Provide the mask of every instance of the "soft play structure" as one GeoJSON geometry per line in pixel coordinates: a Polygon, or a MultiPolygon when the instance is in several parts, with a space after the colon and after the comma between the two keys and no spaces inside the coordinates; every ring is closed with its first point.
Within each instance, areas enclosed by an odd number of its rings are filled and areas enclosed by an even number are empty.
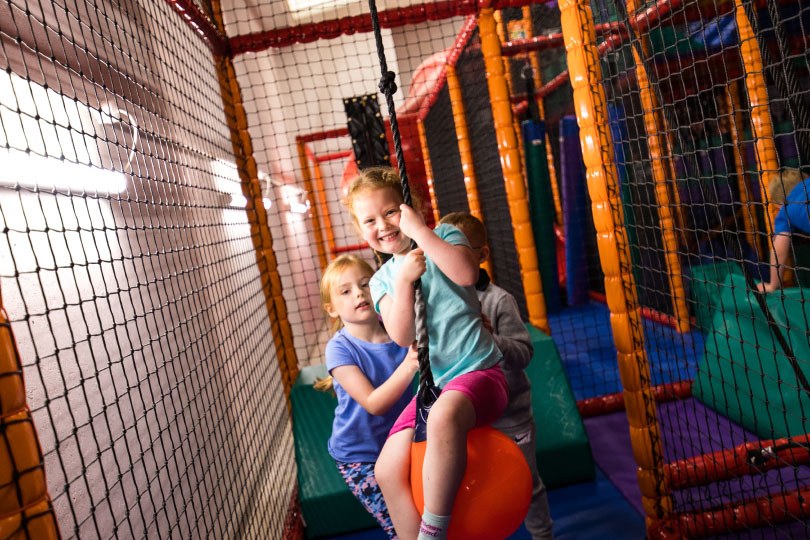
{"type": "MultiPolygon", "coordinates": [[[[340,199],[358,168],[373,163],[403,163],[430,227],[450,211],[467,211],[483,219],[493,253],[485,265],[494,282],[514,295],[536,346],[531,367],[540,470],[552,491],[609,484],[651,538],[810,537],[810,344],[810,265],[800,223],[791,223],[790,255],[772,258],[780,183],[810,176],[810,2],[806,0],[436,0],[352,2],[191,0],[13,0],[0,6],[0,538],[303,538],[374,525],[343,486],[324,450],[334,403],[309,385],[331,335],[317,285],[323,268],[338,254],[351,252],[377,264],[340,199]],[[785,279],[771,283],[771,272],[782,269],[785,279]]],[[[572,537],[605,537],[600,520],[582,521],[572,537]]]]}
{"type": "Polygon", "coordinates": [[[704,354],[698,365],[692,391],[694,397],[764,439],[802,436],[810,431],[810,421],[806,413],[810,410],[810,388],[799,380],[810,368],[810,345],[806,332],[799,330],[810,315],[810,308],[804,300],[807,292],[799,288],[787,289],[782,297],[769,296],[766,305],[775,322],[773,327],[769,324],[767,316],[749,289],[738,265],[723,263],[692,268],[693,294],[703,297],[705,309],[698,314],[698,324],[704,332],[704,354]],[[774,331],[784,334],[789,346],[787,352],[780,345],[774,331]],[[757,336],[757,344],[751,343],[747,336],[757,336]]]}
{"type": "MultiPolygon", "coordinates": [[[[334,395],[315,390],[312,386],[315,379],[326,376],[325,366],[311,366],[301,370],[290,395],[301,508],[308,538],[340,534],[376,526],[376,522],[367,513],[345,485],[328,453],[326,444],[330,434],[336,399],[334,395]]],[[[547,487],[552,488],[593,480],[595,473],[589,442],[554,342],[550,337],[532,326],[528,326],[534,350],[527,372],[532,384],[532,406],[537,428],[536,453],[538,468],[547,487]]]]}

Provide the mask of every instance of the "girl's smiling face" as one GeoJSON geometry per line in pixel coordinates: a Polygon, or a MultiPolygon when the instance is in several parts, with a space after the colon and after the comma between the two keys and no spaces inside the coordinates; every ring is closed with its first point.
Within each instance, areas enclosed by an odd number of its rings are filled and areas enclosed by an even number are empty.
{"type": "Polygon", "coordinates": [[[368,190],[357,195],[352,206],[356,222],[360,230],[361,235],[371,248],[379,252],[397,255],[405,253],[410,249],[411,243],[410,239],[401,233],[399,226],[400,216],[401,195],[392,189],[386,188],[368,190]]]}

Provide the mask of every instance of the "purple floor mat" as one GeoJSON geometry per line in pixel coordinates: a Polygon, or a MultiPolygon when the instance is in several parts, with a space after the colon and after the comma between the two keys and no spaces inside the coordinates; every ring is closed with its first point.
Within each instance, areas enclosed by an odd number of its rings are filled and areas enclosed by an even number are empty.
{"type": "MultiPolygon", "coordinates": [[[[745,442],[755,441],[760,439],[694,399],[660,405],[658,411],[665,457],[668,462],[736,446],[745,442]]],[[[633,507],[643,513],[641,495],[636,476],[636,465],[633,458],[627,420],[624,412],[584,419],[585,425],[591,444],[595,462],[633,507]]],[[[733,500],[739,500],[739,493],[745,492],[748,498],[763,496],[779,487],[788,490],[810,485],[810,468],[804,467],[789,467],[754,476],[748,476],[705,486],[681,490],[674,493],[675,507],[683,511],[718,506],[733,500]]],[[[733,536],[749,538],[807,538],[810,534],[805,523],[795,523],[770,532],[761,529],[733,536]]],[[[773,504],[778,506],[779,500],[775,496],[773,504]]]]}

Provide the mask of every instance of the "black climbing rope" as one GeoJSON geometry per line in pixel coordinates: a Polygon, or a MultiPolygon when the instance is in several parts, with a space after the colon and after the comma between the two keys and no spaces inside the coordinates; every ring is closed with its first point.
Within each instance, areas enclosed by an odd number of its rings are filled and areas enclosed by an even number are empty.
{"type": "MultiPolygon", "coordinates": [[[[415,437],[416,441],[424,440],[426,436],[426,419],[430,408],[441,391],[435,386],[430,366],[428,349],[427,316],[420,279],[414,283],[415,293],[415,328],[419,367],[419,388],[417,396],[417,419],[415,437]]],[[[391,129],[402,187],[402,193],[405,204],[413,206],[404,157],[393,97],[397,89],[394,72],[388,70],[377,9],[375,0],[369,0],[369,4],[371,19],[382,76],[378,87],[385,97],[388,109],[391,129]]]]}

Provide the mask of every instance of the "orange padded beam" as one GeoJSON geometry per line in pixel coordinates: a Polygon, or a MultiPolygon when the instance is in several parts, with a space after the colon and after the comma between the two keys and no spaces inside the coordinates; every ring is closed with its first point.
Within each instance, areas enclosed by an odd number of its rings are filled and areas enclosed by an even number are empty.
{"type": "Polygon", "coordinates": [[[631,259],[619,193],[618,179],[607,115],[607,102],[603,85],[599,53],[595,38],[593,15],[588,0],[560,0],[561,19],[576,113],[580,130],[580,138],[601,264],[605,277],[605,286],[620,375],[624,391],[625,406],[629,424],[633,454],[639,468],[637,472],[648,526],[669,517],[672,512],[672,502],[665,478],[655,398],[651,385],[650,368],[645,352],[641,317],[631,265],[631,259]]]}
{"type": "Polygon", "coordinates": [[[529,216],[529,208],[517,139],[515,131],[508,87],[504,74],[504,67],[493,8],[486,7],[481,9],[479,20],[480,39],[487,73],[487,81],[498,147],[505,185],[505,189],[513,226],[515,244],[520,266],[530,323],[545,332],[550,333],[545,300],[542,288],[534,238],[529,216]]]}
{"type": "MultiPolygon", "coordinates": [[[[738,0],[735,3],[735,14],[740,43],[740,53],[742,57],[752,128],[752,134],[755,142],[757,166],[763,193],[763,200],[768,201],[768,187],[772,181],[776,181],[779,167],[769,107],[766,83],[763,74],[764,70],[759,46],[742,2],[738,0]]],[[[773,222],[779,209],[777,205],[769,204],[768,209],[769,218],[766,222],[767,234],[771,235],[773,231],[773,222]]]]}
{"type": "MultiPolygon", "coordinates": [[[[667,126],[661,115],[661,107],[651,86],[643,60],[636,47],[632,47],[637,84],[642,108],[655,191],[659,222],[662,233],[662,243],[673,308],[674,317],[677,323],[676,329],[682,333],[690,331],[691,327],[679,254],[675,223],[672,211],[673,206],[666,175],[672,169],[668,167],[668,142],[666,138],[667,126]]],[[[636,11],[635,0],[627,0],[627,12],[632,13],[636,11]]],[[[676,180],[673,175],[672,182],[676,180]]]]}

